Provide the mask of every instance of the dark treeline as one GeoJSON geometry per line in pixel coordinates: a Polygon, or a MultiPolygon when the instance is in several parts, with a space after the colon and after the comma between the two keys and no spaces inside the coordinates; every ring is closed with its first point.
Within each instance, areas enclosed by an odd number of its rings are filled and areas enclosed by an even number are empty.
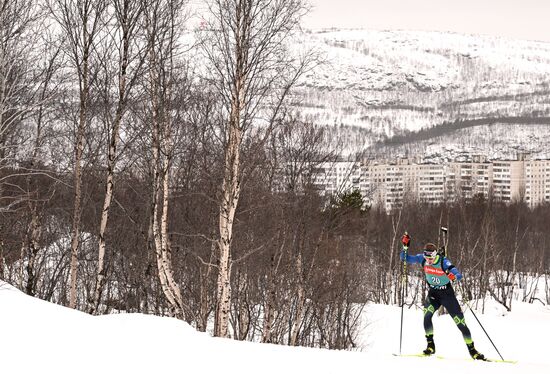
{"type": "MultiPolygon", "coordinates": [[[[510,309],[517,296],[532,303],[534,286],[547,291],[543,304],[550,301],[546,247],[550,242],[548,205],[530,211],[524,206],[481,200],[438,206],[412,202],[394,213],[364,207],[362,197],[353,190],[328,199],[313,188],[312,175],[318,163],[336,160],[339,155],[327,148],[325,129],[300,120],[298,115],[288,110],[287,95],[299,76],[314,63],[311,53],[298,62],[284,47],[305,8],[299,0],[211,0],[211,16],[200,30],[190,34],[185,28],[185,0],[50,0],[43,7],[30,0],[10,0],[0,10],[0,277],[28,294],[94,314],[118,312],[139,312],[174,316],[187,321],[199,330],[243,340],[334,348],[354,348],[365,302],[398,303],[400,286],[399,238],[405,229],[413,236],[413,247],[438,239],[440,225],[449,227],[449,255],[465,275],[464,290],[476,298],[489,294],[510,309]]],[[[411,276],[416,301],[421,299],[422,281],[411,276]]]]}
{"type": "Polygon", "coordinates": [[[381,146],[396,146],[405,145],[410,143],[428,140],[439,137],[442,137],[456,131],[472,127],[485,126],[499,124],[512,125],[519,124],[527,126],[530,125],[550,125],[550,118],[547,113],[542,113],[539,111],[528,115],[512,117],[510,116],[495,117],[472,119],[461,119],[450,122],[446,122],[433,127],[414,132],[406,131],[402,134],[394,136],[381,142],[381,146]]]}

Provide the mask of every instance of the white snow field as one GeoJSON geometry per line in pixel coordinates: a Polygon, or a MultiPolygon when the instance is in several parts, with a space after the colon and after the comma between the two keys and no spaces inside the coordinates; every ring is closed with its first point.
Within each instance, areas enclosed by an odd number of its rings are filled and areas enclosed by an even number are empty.
{"type": "MultiPolygon", "coordinates": [[[[364,313],[365,324],[360,337],[363,346],[361,351],[353,352],[290,347],[213,338],[206,334],[197,332],[184,322],[175,319],[135,314],[120,314],[96,317],[27,296],[10,285],[0,281],[0,374],[34,373],[159,373],[316,373],[421,373],[430,370],[452,373],[550,373],[550,350],[548,344],[550,332],[550,306],[514,302],[512,312],[506,313],[495,302],[486,304],[485,313],[476,313],[505,359],[518,360],[516,364],[483,362],[470,360],[459,332],[448,315],[434,317],[434,324],[437,354],[447,358],[401,357],[392,356],[399,350],[400,307],[369,304],[364,313]]],[[[403,353],[416,353],[423,349],[422,311],[418,308],[405,309],[403,353]]],[[[491,358],[499,358],[469,310],[466,317],[478,349],[491,358]]]]}

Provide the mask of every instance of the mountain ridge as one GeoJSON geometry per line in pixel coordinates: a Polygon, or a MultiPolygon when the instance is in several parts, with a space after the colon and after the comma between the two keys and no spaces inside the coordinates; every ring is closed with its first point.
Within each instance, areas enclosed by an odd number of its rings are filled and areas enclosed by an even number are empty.
{"type": "Polygon", "coordinates": [[[520,125],[530,118],[529,123],[549,124],[546,117],[550,117],[550,43],[518,40],[491,36],[473,36],[454,33],[419,31],[378,31],[357,29],[349,30],[332,29],[305,33],[305,43],[325,54],[327,62],[308,73],[299,83],[293,99],[293,106],[307,120],[320,125],[364,129],[364,144],[349,145],[348,154],[374,148],[394,137],[403,137],[421,131],[429,136],[432,129],[454,123],[473,121],[477,126],[494,125],[500,119],[507,124],[515,117],[520,125]]]}

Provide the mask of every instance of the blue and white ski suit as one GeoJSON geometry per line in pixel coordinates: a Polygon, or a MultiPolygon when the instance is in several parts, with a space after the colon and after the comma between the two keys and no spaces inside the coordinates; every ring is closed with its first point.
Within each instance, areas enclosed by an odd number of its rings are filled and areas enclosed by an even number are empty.
{"type": "MultiPolygon", "coordinates": [[[[425,260],[423,254],[411,255],[406,254],[406,262],[412,264],[416,263],[422,265],[426,280],[429,287],[427,298],[424,304],[424,328],[427,337],[433,337],[433,328],[432,317],[440,306],[444,306],[453,319],[462,334],[466,344],[471,344],[472,340],[471,333],[465,322],[464,316],[452,286],[452,281],[461,281],[462,275],[454,265],[445,257],[438,255],[433,264],[428,265],[425,260]]],[[[405,253],[403,250],[400,255],[402,261],[405,260],[405,253]]]]}

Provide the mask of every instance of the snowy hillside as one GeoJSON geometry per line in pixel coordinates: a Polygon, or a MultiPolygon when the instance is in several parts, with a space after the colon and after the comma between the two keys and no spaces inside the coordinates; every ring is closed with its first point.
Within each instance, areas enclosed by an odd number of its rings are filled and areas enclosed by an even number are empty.
{"type": "MultiPolygon", "coordinates": [[[[477,362],[469,360],[459,332],[448,315],[434,318],[437,353],[447,359],[392,356],[398,350],[400,308],[370,304],[365,310],[361,352],[351,352],[289,347],[219,339],[197,332],[180,320],[135,314],[123,314],[95,317],[27,296],[6,283],[0,283],[0,320],[2,324],[2,336],[0,340],[1,372],[9,374],[40,373],[239,373],[358,373],[375,371],[419,373],[425,371],[428,363],[452,372],[461,373],[550,373],[550,359],[547,354],[547,338],[550,333],[550,307],[539,305],[516,303],[512,313],[506,313],[495,304],[488,303],[484,314],[477,313],[505,359],[520,360],[517,364],[477,362]]],[[[422,312],[417,308],[405,310],[403,353],[416,353],[423,347],[422,312]]],[[[478,348],[489,357],[499,357],[469,312],[465,314],[478,348]]]]}
{"type": "Polygon", "coordinates": [[[506,123],[523,123],[524,119],[543,118],[534,123],[550,124],[550,43],[515,40],[495,37],[463,35],[452,33],[408,31],[332,30],[328,31],[312,31],[307,34],[305,43],[321,52],[327,62],[307,74],[301,83],[294,104],[307,118],[320,125],[334,125],[362,129],[363,136],[355,136],[350,146],[363,147],[394,136],[457,121],[484,118],[504,118],[506,123]]]}

